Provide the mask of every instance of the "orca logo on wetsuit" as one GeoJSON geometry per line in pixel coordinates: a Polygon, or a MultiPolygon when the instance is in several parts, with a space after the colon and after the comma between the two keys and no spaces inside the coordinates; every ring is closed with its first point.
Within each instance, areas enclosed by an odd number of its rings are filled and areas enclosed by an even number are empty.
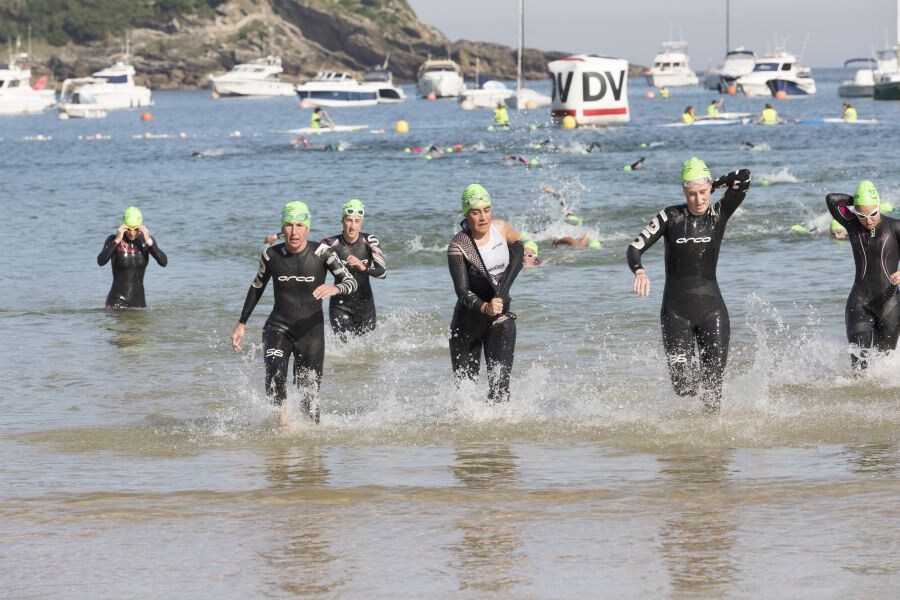
{"type": "Polygon", "coordinates": [[[315,276],[282,276],[284,275],[278,277],[278,281],[283,282],[295,281],[300,282],[315,282],[315,276]]]}
{"type": "Polygon", "coordinates": [[[708,237],[682,237],[677,239],[676,242],[678,244],[682,244],[690,242],[695,243],[707,243],[712,241],[712,238],[707,236],[708,237]]]}

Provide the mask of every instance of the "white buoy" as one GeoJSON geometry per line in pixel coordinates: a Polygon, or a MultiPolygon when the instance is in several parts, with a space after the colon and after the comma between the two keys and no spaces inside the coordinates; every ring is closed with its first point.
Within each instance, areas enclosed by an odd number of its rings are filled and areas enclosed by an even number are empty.
{"type": "Polygon", "coordinates": [[[582,54],[572,56],[549,63],[548,67],[553,85],[551,114],[554,120],[560,123],[565,116],[572,116],[578,125],[611,124],[628,122],[630,118],[627,89],[628,75],[628,60],[582,54]]]}

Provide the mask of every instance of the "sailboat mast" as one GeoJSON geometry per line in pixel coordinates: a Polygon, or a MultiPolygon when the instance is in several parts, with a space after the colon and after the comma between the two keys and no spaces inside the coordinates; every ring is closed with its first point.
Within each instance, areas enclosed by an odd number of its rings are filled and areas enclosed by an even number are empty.
{"type": "Polygon", "coordinates": [[[524,50],[524,0],[518,0],[518,14],[519,18],[518,23],[518,41],[517,64],[517,73],[516,90],[518,91],[522,86],[522,65],[524,50]]]}
{"type": "Polygon", "coordinates": [[[730,44],[730,0],[726,0],[726,54],[730,51],[731,47],[730,44]]]}

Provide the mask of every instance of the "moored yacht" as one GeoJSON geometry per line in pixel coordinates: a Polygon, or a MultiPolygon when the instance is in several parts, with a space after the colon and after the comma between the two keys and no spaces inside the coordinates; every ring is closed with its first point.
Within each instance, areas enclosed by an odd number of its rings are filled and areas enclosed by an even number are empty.
{"type": "Polygon", "coordinates": [[[855,70],[853,78],[842,82],[838,89],[838,97],[873,97],[875,80],[873,67],[876,61],[869,58],[854,58],[845,61],[844,68],[861,67],[855,70]]]}
{"type": "Polygon", "coordinates": [[[752,72],[756,64],[756,57],[755,52],[740,47],[727,52],[723,63],[720,67],[709,72],[705,81],[707,89],[715,90],[725,94],[729,88],[734,87],[737,79],[752,72]]]}
{"type": "Polygon", "coordinates": [[[43,78],[32,88],[31,81],[31,69],[27,62],[27,54],[22,54],[17,58],[10,58],[9,64],[0,64],[0,115],[37,114],[55,103],[55,92],[51,89],[42,89],[47,79],[43,78]]]}
{"type": "Polygon", "coordinates": [[[283,71],[282,64],[280,57],[270,55],[250,62],[236,65],[227,73],[220,75],[210,75],[209,79],[215,93],[221,96],[293,96],[295,87],[293,83],[281,81],[280,75],[283,71]]]}
{"type": "Polygon", "coordinates": [[[100,115],[103,111],[122,109],[149,107],[153,102],[150,88],[136,85],[134,80],[135,70],[132,65],[120,61],[109,67],[95,73],[91,77],[65,80],[61,89],[59,107],[60,112],[75,117],[100,115]]]}
{"type": "Polygon", "coordinates": [[[670,87],[695,85],[699,84],[699,78],[689,65],[688,44],[684,41],[670,41],[663,43],[660,51],[654,58],[653,66],[647,69],[646,78],[649,85],[656,87],[670,87]]]}
{"type": "Polygon", "coordinates": [[[370,84],[360,84],[350,73],[342,72],[323,71],[318,73],[314,79],[296,87],[296,92],[302,102],[310,106],[337,107],[351,107],[372,106],[378,104],[378,89],[370,84]]]}
{"type": "Polygon", "coordinates": [[[458,64],[451,60],[433,60],[429,58],[419,67],[417,89],[420,96],[426,97],[432,94],[436,97],[458,97],[467,89],[464,81],[458,64]]]}
{"type": "Polygon", "coordinates": [[[387,60],[384,65],[366,71],[363,76],[362,83],[374,87],[377,91],[378,103],[398,103],[403,102],[406,98],[404,91],[393,83],[392,73],[387,67],[387,60]]]}
{"type": "Polygon", "coordinates": [[[815,94],[817,89],[810,68],[798,66],[796,56],[783,51],[779,51],[757,59],[753,72],[738,78],[736,84],[739,90],[749,97],[771,96],[786,97],[800,97],[815,94]]]}

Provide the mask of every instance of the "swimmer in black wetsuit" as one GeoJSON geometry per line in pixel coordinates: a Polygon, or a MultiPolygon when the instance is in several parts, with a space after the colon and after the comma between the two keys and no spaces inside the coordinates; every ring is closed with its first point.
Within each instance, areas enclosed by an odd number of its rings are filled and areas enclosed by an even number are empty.
{"type": "Polygon", "coordinates": [[[509,291],[522,266],[524,249],[518,233],[505,222],[492,219],[490,194],[480,184],[471,184],[465,189],[462,199],[462,209],[466,219],[462,224],[462,230],[453,237],[448,247],[448,263],[455,290],[458,298],[451,323],[449,343],[453,370],[458,382],[463,378],[475,379],[480,371],[481,354],[483,349],[488,375],[490,404],[509,400],[509,384],[514,355],[516,332],[515,315],[509,311],[510,302],[509,291]]]}
{"type": "Polygon", "coordinates": [[[713,183],[710,171],[702,161],[692,157],[682,167],[682,182],[686,203],[665,208],[644,228],[627,249],[627,263],[635,275],[633,289],[636,294],[646,297],[649,293],[649,279],[641,263],[642,253],[661,238],[665,238],[666,279],[661,310],[662,335],[670,374],[676,393],[681,396],[696,396],[701,384],[704,388],[704,405],[709,412],[716,412],[720,406],[723,374],[727,361],[730,332],[729,316],[717,283],[716,271],[719,249],[728,220],[744,200],[750,185],[750,172],[745,169],[730,173],[713,183]],[[727,187],[724,197],[717,203],[710,205],[712,190],[723,185],[727,187]],[[695,355],[695,343],[700,365],[699,374],[692,373],[691,362],[695,355]]]}
{"type": "Polygon", "coordinates": [[[307,239],[311,222],[308,208],[304,203],[294,201],[285,205],[282,216],[282,230],[285,242],[263,250],[257,275],[248,291],[238,324],[231,335],[232,347],[239,352],[246,323],[262,295],[269,280],[274,279],[274,305],[263,329],[262,339],[265,355],[265,390],[273,403],[282,407],[286,396],[286,384],[290,355],[294,355],[293,381],[302,393],[301,407],[315,422],[319,423],[319,406],[315,400],[321,380],[324,355],[324,321],[321,299],[341,294],[348,295],[356,291],[356,282],[332,249],[325,245],[307,239]],[[326,269],[336,276],[337,285],[329,285],[325,283],[326,269]]]}
{"type": "Polygon", "coordinates": [[[868,353],[873,349],[884,352],[896,349],[900,329],[900,309],[898,297],[900,245],[900,221],[880,214],[880,197],[872,181],[861,181],[852,197],[845,194],[833,193],[826,196],[826,204],[833,217],[847,230],[856,266],[856,276],[846,304],[845,317],[847,339],[855,347],[851,355],[851,365],[857,374],[868,366],[868,353]]]}
{"type": "Polygon", "coordinates": [[[333,298],[329,304],[329,316],[333,331],[346,341],[348,335],[362,335],[375,329],[376,323],[376,311],[370,278],[384,279],[386,275],[386,263],[377,238],[373,235],[361,231],[365,214],[365,206],[360,200],[352,199],[344,204],[341,210],[343,230],[341,234],[323,239],[321,243],[332,248],[357,281],[357,291],[352,294],[333,298]]]}
{"type": "Polygon", "coordinates": [[[130,207],[123,213],[123,222],[114,234],[107,238],[97,258],[98,265],[103,266],[112,259],[113,282],[106,300],[106,307],[115,309],[134,308],[146,308],[146,302],[143,281],[146,268],[149,263],[149,255],[153,257],[160,266],[165,267],[167,263],[167,256],[158,246],[148,230],[143,224],[143,216],[137,207],[130,207]]]}

